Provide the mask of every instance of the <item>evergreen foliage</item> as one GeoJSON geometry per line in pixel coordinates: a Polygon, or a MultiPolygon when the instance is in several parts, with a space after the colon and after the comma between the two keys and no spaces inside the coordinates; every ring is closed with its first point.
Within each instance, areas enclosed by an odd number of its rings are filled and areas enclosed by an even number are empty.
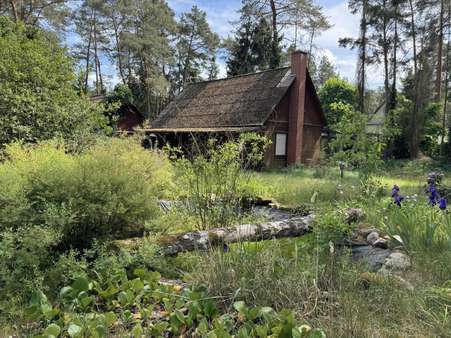
{"type": "Polygon", "coordinates": [[[190,12],[182,14],[178,27],[178,34],[176,46],[176,56],[177,62],[175,70],[172,75],[174,80],[173,89],[175,93],[179,92],[188,83],[198,81],[201,77],[201,72],[209,70],[208,64],[215,64],[214,56],[219,45],[219,38],[216,33],[212,32],[206,18],[206,13],[194,5],[190,12]]]}
{"type": "Polygon", "coordinates": [[[253,21],[252,17],[246,14],[243,14],[241,27],[237,31],[236,36],[230,49],[230,55],[227,61],[227,72],[229,76],[233,76],[250,73],[257,71],[266,70],[270,68],[270,52],[268,47],[272,42],[272,35],[270,27],[266,19],[262,18],[257,22],[253,21]]]}

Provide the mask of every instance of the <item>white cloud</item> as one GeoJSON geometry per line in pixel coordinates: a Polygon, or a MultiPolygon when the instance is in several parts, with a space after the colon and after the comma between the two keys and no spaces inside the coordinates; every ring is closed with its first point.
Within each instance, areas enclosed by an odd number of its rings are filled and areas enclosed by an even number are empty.
{"type": "Polygon", "coordinates": [[[223,78],[227,76],[227,71],[226,64],[224,60],[220,60],[217,62],[218,64],[219,71],[218,78],[223,78]]]}
{"type": "Polygon", "coordinates": [[[357,15],[353,15],[349,12],[346,1],[342,1],[342,2],[330,7],[325,7],[324,12],[333,26],[328,30],[320,35],[315,42],[319,49],[323,51],[334,63],[340,75],[351,81],[353,81],[355,77],[355,70],[357,58],[356,52],[351,50],[339,47],[338,42],[340,38],[349,37],[357,37],[359,33],[359,19],[357,15]]]}

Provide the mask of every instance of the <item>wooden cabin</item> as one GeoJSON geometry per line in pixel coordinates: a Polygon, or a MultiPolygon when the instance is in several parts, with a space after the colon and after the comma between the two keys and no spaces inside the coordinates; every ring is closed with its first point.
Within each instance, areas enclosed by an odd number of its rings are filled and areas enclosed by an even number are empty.
{"type": "Polygon", "coordinates": [[[152,122],[147,132],[158,138],[160,143],[169,142],[183,146],[191,137],[214,138],[228,138],[235,137],[241,133],[252,131],[262,133],[273,141],[266,153],[264,163],[266,167],[283,167],[302,163],[313,164],[320,160],[322,132],[327,123],[315,88],[307,69],[307,53],[297,51],[292,53],[291,66],[282,68],[216,80],[189,84],[152,122]]]}

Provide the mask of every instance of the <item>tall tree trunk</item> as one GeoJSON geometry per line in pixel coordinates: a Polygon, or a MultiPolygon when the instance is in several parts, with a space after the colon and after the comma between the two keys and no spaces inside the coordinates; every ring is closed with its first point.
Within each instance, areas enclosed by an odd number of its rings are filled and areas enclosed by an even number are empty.
{"type": "Polygon", "coordinates": [[[103,90],[103,81],[102,77],[101,68],[98,50],[98,46],[97,25],[97,19],[95,16],[94,21],[94,33],[93,31],[94,37],[94,55],[95,59],[96,75],[96,90],[97,96],[101,94],[103,90]]]}
{"type": "Polygon", "coordinates": [[[384,72],[384,82],[385,104],[384,115],[387,116],[390,109],[390,103],[389,103],[391,96],[389,82],[389,60],[388,56],[389,52],[389,44],[387,34],[388,27],[387,8],[387,0],[383,0],[383,9],[384,13],[383,22],[383,50],[384,72]]]}
{"type": "Polygon", "coordinates": [[[442,76],[443,60],[442,62],[443,54],[443,42],[444,36],[443,32],[444,28],[444,0],[441,0],[440,5],[439,31],[438,37],[437,52],[437,65],[436,69],[435,90],[435,98],[436,102],[440,102],[442,94],[442,76]]]}
{"type": "Polygon", "coordinates": [[[359,57],[358,76],[358,108],[361,113],[365,113],[365,90],[366,68],[366,58],[367,40],[366,36],[367,32],[367,20],[368,0],[363,0],[362,13],[361,21],[360,26],[360,34],[361,38],[360,45],[359,57]]]}
{"type": "MultiPolygon", "coordinates": [[[[392,72],[392,81],[391,96],[389,104],[389,109],[394,109],[396,106],[397,97],[396,99],[397,92],[397,75],[398,67],[397,60],[398,40],[399,36],[398,35],[398,19],[397,17],[395,19],[394,26],[394,34],[393,51],[392,72]]],[[[396,6],[396,16],[397,16],[398,16],[398,6],[396,6]]]]}
{"type": "Polygon", "coordinates": [[[31,21],[29,19],[33,17],[34,5],[34,0],[30,0],[29,2],[28,11],[27,15],[28,19],[27,21],[31,21]]]}
{"type": "Polygon", "coordinates": [[[417,158],[419,150],[418,137],[418,120],[419,90],[418,63],[417,45],[416,36],[416,27],[415,14],[414,9],[413,0],[409,0],[410,14],[410,20],[411,30],[413,49],[414,79],[414,98],[412,116],[411,120],[410,141],[410,157],[413,159],[417,158]]]}
{"type": "MultiPolygon", "coordinates": [[[[443,111],[442,116],[442,128],[441,143],[440,141],[441,147],[441,155],[445,154],[444,153],[444,148],[446,132],[447,112],[448,108],[449,84],[450,79],[450,75],[448,71],[447,70],[445,78],[444,95],[443,111]]],[[[449,66],[449,47],[447,47],[446,67],[448,68],[449,66]]],[[[449,46],[449,42],[447,45],[449,46]]]]}
{"type": "Polygon", "coordinates": [[[13,16],[14,21],[17,23],[19,18],[18,15],[17,9],[16,0],[10,0],[10,3],[13,16]]]}
{"type": "Polygon", "coordinates": [[[183,63],[184,65],[183,64],[184,70],[183,68],[182,83],[182,88],[184,88],[187,80],[187,74],[188,76],[187,70],[188,72],[188,67],[191,61],[191,57],[192,47],[194,36],[194,32],[195,30],[193,26],[192,32],[193,32],[190,37],[187,54],[183,63]]]}
{"type": "MultiPolygon", "coordinates": [[[[449,85],[451,74],[449,67],[451,66],[450,58],[451,28],[451,2],[448,5],[448,29],[447,34],[446,57],[445,66],[446,71],[444,93],[444,99],[442,120],[442,124],[441,147],[441,155],[443,156],[445,152],[445,140],[448,118],[447,119],[448,111],[449,87],[449,85]]],[[[448,139],[448,143],[450,142],[448,139]]]]}
{"type": "Polygon", "coordinates": [[[312,27],[311,36],[310,34],[309,51],[309,56],[307,62],[307,67],[311,66],[310,65],[310,61],[312,57],[311,58],[313,47],[313,43],[314,39],[315,29],[316,28],[312,27]]]}
{"type": "Polygon", "coordinates": [[[279,52],[279,39],[277,25],[277,12],[276,5],[274,0],[270,0],[271,13],[272,19],[272,34],[273,34],[271,47],[271,51],[270,68],[273,69],[279,67],[280,63],[279,52]]]}
{"type": "Polygon", "coordinates": [[[84,90],[85,93],[89,92],[88,91],[88,80],[89,76],[90,56],[91,46],[92,40],[92,36],[93,26],[92,21],[94,17],[94,14],[92,10],[91,14],[90,23],[90,29],[89,33],[87,51],[86,56],[85,71],[84,90]]]}
{"type": "Polygon", "coordinates": [[[117,56],[118,64],[118,68],[121,79],[124,85],[125,83],[126,85],[126,81],[124,73],[122,57],[121,52],[119,34],[119,26],[113,13],[112,21],[113,25],[115,41],[117,56]]]}
{"type": "Polygon", "coordinates": [[[25,7],[25,3],[26,2],[22,1],[20,3],[20,13],[19,11],[20,15],[19,14],[20,18],[20,19],[22,22],[26,22],[25,18],[25,14],[26,10],[25,7]]]}

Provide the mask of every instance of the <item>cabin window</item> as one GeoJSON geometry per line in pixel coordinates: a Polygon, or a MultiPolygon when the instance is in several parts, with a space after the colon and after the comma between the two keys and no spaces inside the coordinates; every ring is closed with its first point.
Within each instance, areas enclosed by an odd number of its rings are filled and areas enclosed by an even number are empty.
{"type": "Polygon", "coordinates": [[[287,134],[283,133],[276,133],[275,142],[275,156],[286,156],[287,146],[287,134]]]}

